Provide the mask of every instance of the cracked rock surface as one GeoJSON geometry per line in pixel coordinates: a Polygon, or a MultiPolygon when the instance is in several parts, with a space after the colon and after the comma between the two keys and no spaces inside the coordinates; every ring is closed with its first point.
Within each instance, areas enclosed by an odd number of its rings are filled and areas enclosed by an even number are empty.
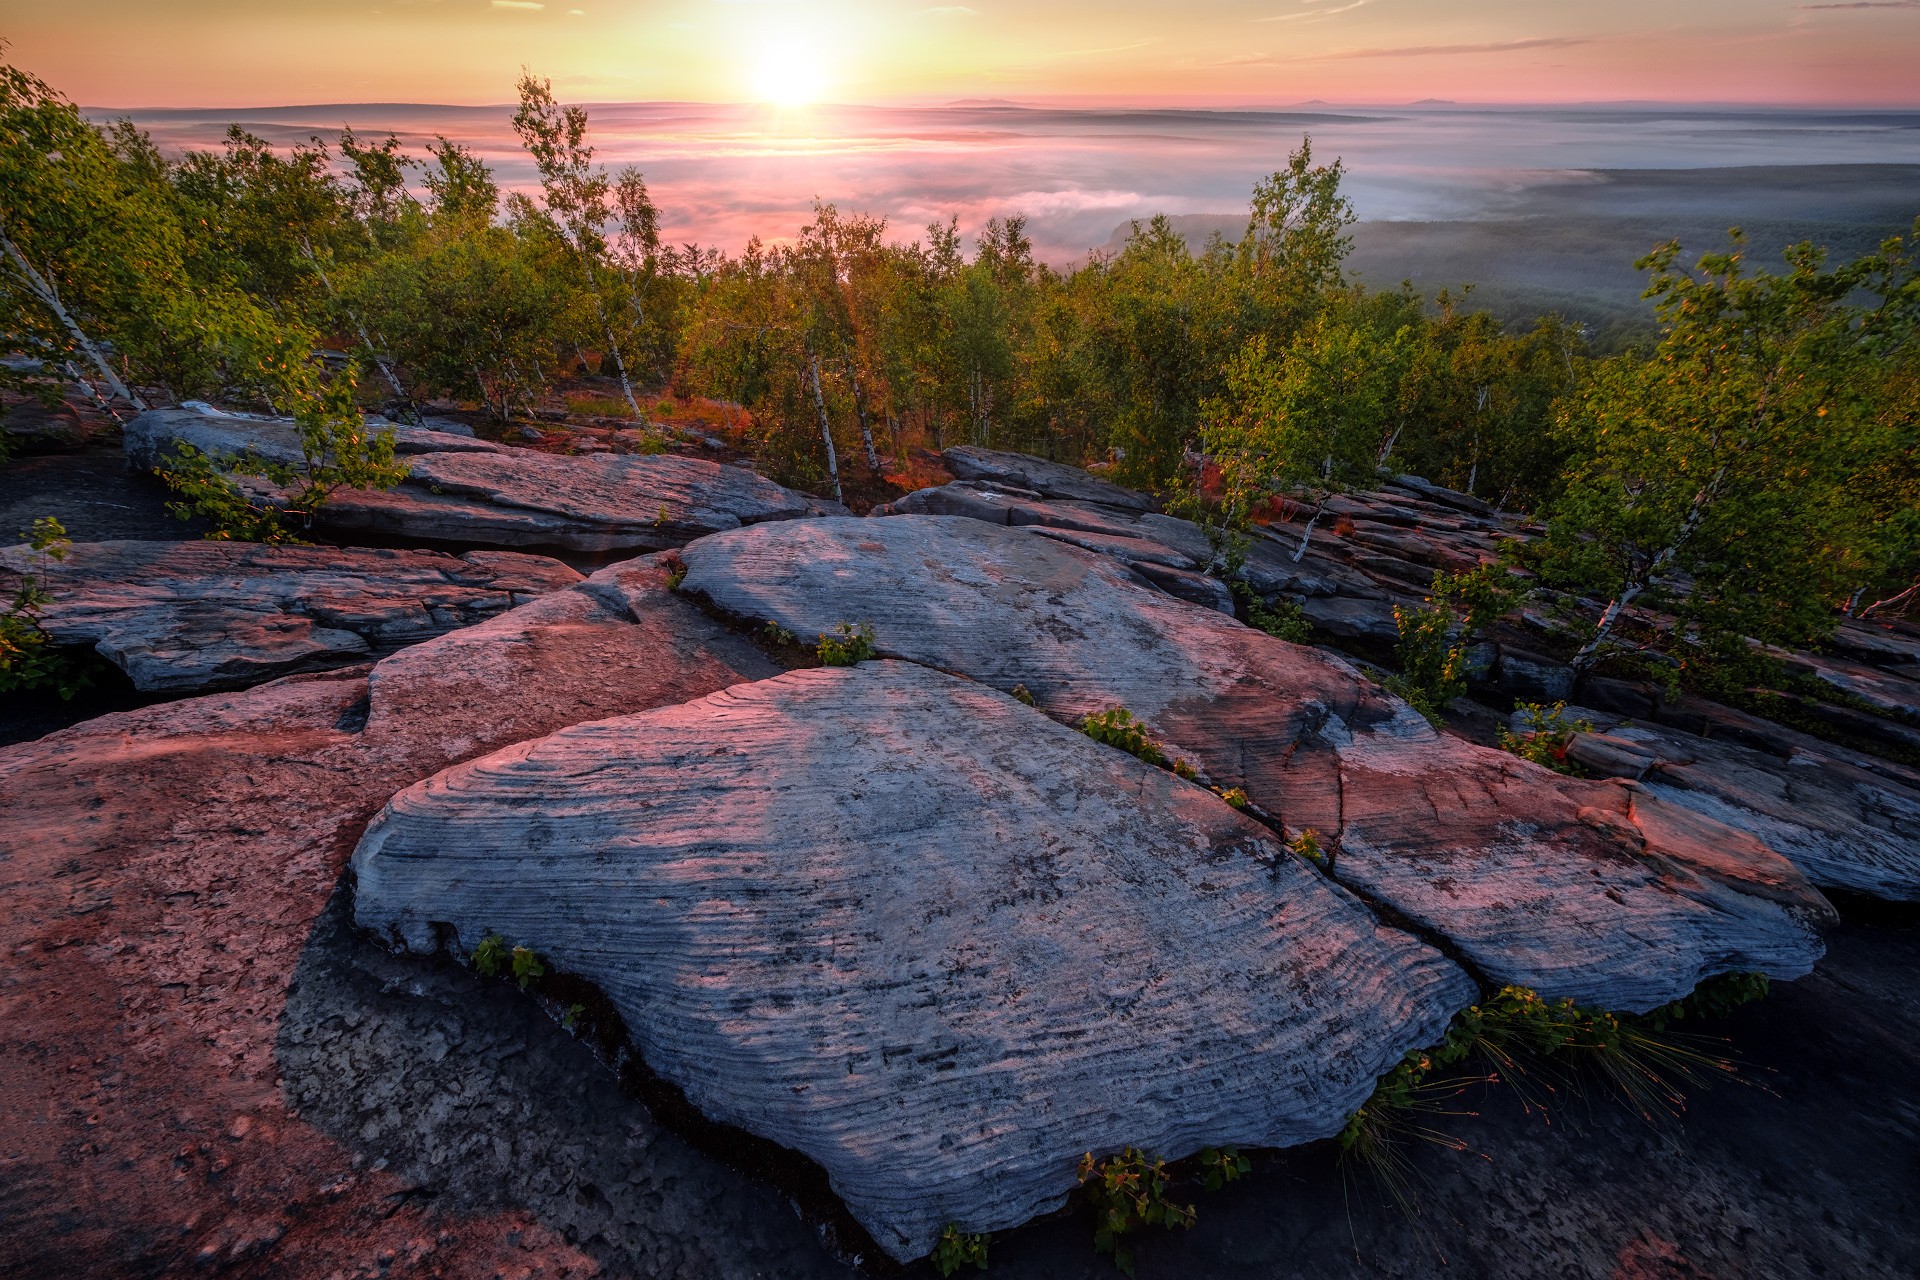
{"type": "Polygon", "coordinates": [[[125,542],[75,543],[60,560],[22,546],[0,549],[0,590],[9,596],[27,574],[54,599],[41,611],[40,624],[60,645],[87,645],[125,671],[136,689],[151,692],[192,693],[241,687],[299,672],[358,663],[489,618],[581,580],[577,572],[550,558],[507,552],[470,552],[459,557],[438,552],[214,542],[125,542]]]}
{"type": "Polygon", "coordinates": [[[355,851],[356,923],[417,952],[468,952],[492,933],[595,985],[615,1003],[649,1068],[680,1088],[702,1113],[812,1157],[879,1246],[903,1261],[929,1253],[945,1223],[981,1233],[1015,1226],[1065,1203],[1081,1153],[1136,1145],[1178,1159],[1211,1145],[1283,1147],[1333,1135],[1403,1052],[1434,1041],[1477,989],[1449,960],[1373,916],[1218,797],[979,686],[907,663],[791,672],[672,708],[580,726],[467,763],[397,795],[355,851]]]}
{"type": "Polygon", "coordinates": [[[1687,995],[1703,978],[1738,970],[1797,978],[1822,954],[1816,928],[1832,910],[1787,860],[1724,826],[1671,820],[1668,808],[1620,783],[1572,781],[1515,757],[1444,736],[1335,656],[1270,638],[1219,613],[1168,597],[1108,558],[1020,528],[996,528],[973,518],[905,515],[879,520],[832,519],[764,526],[708,538],[685,549],[686,589],[734,615],[812,636],[844,622],[872,624],[881,651],[1008,690],[1023,684],[1046,712],[1069,723],[1120,705],[1141,718],[1171,754],[1194,762],[1213,786],[1244,788],[1256,806],[1292,833],[1313,828],[1335,847],[1334,876],[1462,957],[1483,979],[1613,1009],[1642,1012],[1687,995]]]}

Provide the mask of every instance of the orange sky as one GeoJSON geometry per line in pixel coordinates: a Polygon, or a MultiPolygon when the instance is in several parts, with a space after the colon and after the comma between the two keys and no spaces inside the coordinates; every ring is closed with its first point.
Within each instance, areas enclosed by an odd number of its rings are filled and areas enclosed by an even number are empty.
{"type": "Polygon", "coordinates": [[[1775,0],[1302,0],[975,0],[968,4],[883,3],[875,0],[37,0],[0,0],[0,34],[14,45],[9,56],[85,104],[101,106],[233,106],[304,102],[503,102],[522,64],[551,77],[564,96],[589,100],[820,99],[845,102],[941,101],[962,97],[1074,97],[1129,103],[1403,102],[1428,97],[1483,102],[1649,100],[1920,106],[1920,0],[1796,4],[1775,0]]]}

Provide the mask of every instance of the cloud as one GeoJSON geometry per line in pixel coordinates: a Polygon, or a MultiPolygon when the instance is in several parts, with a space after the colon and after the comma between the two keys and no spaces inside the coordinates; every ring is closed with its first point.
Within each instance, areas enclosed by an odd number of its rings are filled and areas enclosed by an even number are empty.
{"type": "Polygon", "coordinates": [[[1254,22],[1282,22],[1303,19],[1320,18],[1349,11],[1368,3],[1368,0],[1351,0],[1351,2],[1332,9],[1310,10],[1285,14],[1254,18],[1254,22]]]}
{"type": "Polygon", "coordinates": [[[1207,65],[1216,66],[1264,65],[1271,62],[1270,55],[1264,52],[1254,52],[1222,58],[1207,65]]]}
{"type": "Polygon", "coordinates": [[[1123,45],[1065,51],[1054,56],[1065,57],[1088,56],[1127,51],[1145,47],[1159,42],[1156,37],[1123,45]]]}
{"type": "Polygon", "coordinates": [[[544,3],[536,2],[536,0],[490,0],[490,7],[496,9],[530,11],[542,10],[546,7],[544,3]]]}
{"type": "Polygon", "coordinates": [[[1310,56],[1300,60],[1319,60],[1461,55],[1480,53],[1495,53],[1533,49],[1564,48],[1592,43],[1592,37],[1546,37],[1487,43],[1415,46],[1388,48],[1368,48],[1341,50],[1310,56]]]}
{"type": "Polygon", "coordinates": [[[978,16],[979,11],[964,5],[943,5],[929,8],[923,11],[926,15],[943,18],[957,18],[978,16]]]}

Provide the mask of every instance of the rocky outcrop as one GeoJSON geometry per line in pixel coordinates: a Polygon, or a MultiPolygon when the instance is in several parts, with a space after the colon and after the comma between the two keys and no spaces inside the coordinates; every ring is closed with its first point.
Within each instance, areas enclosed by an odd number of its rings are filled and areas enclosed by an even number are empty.
{"type": "MultiPolygon", "coordinates": [[[[7,1185],[31,1190],[8,1198],[1,1253],[32,1275],[133,1275],[216,1265],[311,1276],[384,1271],[396,1256],[429,1261],[450,1276],[508,1273],[539,1248],[552,1274],[589,1275],[594,1261],[542,1227],[495,1209],[436,1225],[421,1216],[422,1188],[364,1163],[305,1118],[303,1098],[283,1096],[275,1049],[297,960],[366,823],[395,792],[466,757],[576,723],[680,702],[777,671],[756,651],[665,590],[666,570],[645,562],[621,565],[501,616],[405,650],[372,668],[311,675],[101,718],[0,752],[0,881],[10,957],[0,1029],[0,1131],[7,1133],[7,1185]]],[[[745,1245],[721,1239],[708,1250],[724,1267],[661,1258],[661,1275],[750,1274],[745,1245]]],[[[674,1139],[657,1130],[625,1136],[674,1167],[674,1139]]],[[[365,1068],[345,1056],[327,1064],[334,1080],[365,1068]]]]}
{"type": "MultiPolygon", "coordinates": [[[[743,468],[677,455],[560,455],[504,446],[448,432],[387,424],[369,428],[394,433],[397,453],[412,456],[406,480],[391,490],[337,490],[317,515],[321,528],[344,537],[367,535],[440,544],[551,548],[590,553],[637,553],[679,546],[693,538],[758,522],[824,513],[843,514],[845,509],[783,487],[743,468]]],[[[126,450],[130,467],[154,469],[176,444],[187,444],[213,457],[249,455],[289,464],[301,460],[297,430],[287,421],[166,409],[143,414],[126,428],[126,450]]]]}
{"type": "Polygon", "coordinates": [[[40,613],[40,625],[60,645],[89,646],[124,671],[136,689],[149,692],[187,693],[241,687],[297,672],[357,663],[486,619],[580,580],[578,573],[551,559],[508,552],[475,552],[459,557],[435,552],[204,542],[81,542],[59,560],[24,546],[0,549],[0,591],[11,597],[22,575],[30,575],[53,599],[40,613]]]}
{"type": "Polygon", "coordinates": [[[706,534],[766,521],[798,518],[812,513],[815,501],[744,469],[678,455],[552,455],[525,449],[485,455],[427,454],[412,461],[407,482],[389,491],[340,491],[321,511],[323,525],[340,533],[376,533],[443,542],[552,547],[585,552],[634,552],[675,547],[706,534]]]}
{"type": "Polygon", "coordinates": [[[1172,753],[1197,764],[1215,786],[1244,788],[1260,810],[1291,833],[1314,828],[1335,848],[1333,875],[1463,957],[1483,977],[1615,1009],[1646,1010],[1685,995],[1706,976],[1751,969],[1786,978],[1805,973],[1821,951],[1813,926],[1831,911],[1790,863],[1728,830],[1675,821],[1666,805],[1621,783],[1570,781],[1519,759],[1441,734],[1332,655],[1275,640],[1217,613],[1156,592],[1107,558],[1033,533],[962,518],[901,516],[878,521],[824,520],[724,533],[685,548],[686,589],[741,618],[770,621],[806,637],[848,622],[872,625],[881,651],[1008,690],[1023,684],[1042,708],[1065,722],[1122,705],[1143,719],[1172,753]]]}
{"type": "Polygon", "coordinates": [[[469,951],[493,933],[596,985],[614,1002],[650,1068],[681,1089],[704,1114],[809,1155],[880,1246],[903,1261],[928,1253],[946,1222],[970,1231],[1002,1230],[1059,1207],[1075,1185],[1078,1156],[1133,1144],[1175,1158],[1209,1145],[1284,1146],[1334,1134],[1403,1052],[1434,1040],[1476,989],[1449,960],[1373,917],[1210,792],[1095,743],[998,693],[918,666],[883,662],[793,673],[673,708],[581,726],[468,763],[395,796],[355,852],[356,922],[416,952],[469,951]]]}
{"type": "Polygon", "coordinates": [[[961,481],[983,481],[1025,489],[1042,497],[1092,502],[1134,511],[1157,511],[1159,504],[1149,496],[1098,478],[1078,467],[1047,461],[1027,455],[999,451],[973,446],[958,446],[946,449],[940,457],[950,473],[961,481]]]}

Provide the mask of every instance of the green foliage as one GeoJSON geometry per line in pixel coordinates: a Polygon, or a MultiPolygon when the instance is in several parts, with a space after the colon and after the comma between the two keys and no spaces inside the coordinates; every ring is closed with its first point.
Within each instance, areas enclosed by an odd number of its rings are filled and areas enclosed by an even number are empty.
{"type": "Polygon", "coordinates": [[[1758,974],[1735,974],[1709,980],[1688,998],[1639,1017],[1579,1006],[1570,999],[1549,1002],[1530,989],[1511,985],[1456,1015],[1441,1042],[1429,1050],[1410,1052],[1380,1080],[1372,1096],[1348,1121],[1336,1140],[1343,1153],[1369,1166],[1396,1188],[1406,1173],[1396,1145],[1405,1137],[1417,1137],[1461,1149],[1461,1144],[1417,1118],[1441,1112],[1440,1104],[1472,1083],[1504,1078],[1519,1084],[1529,1072],[1552,1071],[1573,1084],[1579,1071],[1597,1077],[1603,1086],[1641,1114],[1678,1113],[1685,1101],[1681,1086],[1734,1074],[1734,1064],[1668,1031],[1671,1023],[1687,1017],[1713,1017],[1766,994],[1767,980],[1758,974]],[[1439,1069],[1464,1068],[1480,1073],[1462,1078],[1436,1076],[1439,1069]]]}
{"type": "Polygon", "coordinates": [[[783,648],[798,648],[798,640],[794,633],[772,621],[767,621],[759,633],[760,638],[770,645],[783,648]]]}
{"type": "Polygon", "coordinates": [[[581,1003],[571,1003],[563,1012],[561,1021],[564,1030],[573,1031],[577,1026],[580,1018],[586,1011],[586,1006],[581,1003]]]}
{"type": "Polygon", "coordinates": [[[1498,736],[1502,749],[1522,758],[1564,774],[1579,776],[1577,768],[1567,760],[1567,750],[1576,733],[1593,733],[1594,725],[1584,719],[1568,723],[1564,721],[1565,702],[1557,702],[1550,707],[1540,704],[1519,704],[1515,709],[1523,715],[1525,729],[1517,734],[1502,727],[1498,736]]]}
{"type": "Polygon", "coordinates": [[[1193,1205],[1182,1205],[1169,1198],[1172,1182],[1165,1160],[1152,1160],[1130,1146],[1120,1154],[1098,1162],[1090,1152],[1083,1156],[1078,1175],[1085,1199],[1096,1214],[1095,1249],[1111,1254],[1118,1269],[1129,1276],[1134,1274],[1132,1249],[1124,1238],[1147,1227],[1191,1228],[1197,1216],[1193,1205]]]}
{"type": "Polygon", "coordinates": [[[1289,601],[1279,601],[1271,607],[1243,582],[1236,580],[1231,584],[1232,591],[1244,610],[1248,624],[1275,638],[1297,644],[1307,644],[1311,639],[1312,625],[1301,606],[1289,601]]]}
{"type": "Polygon", "coordinates": [[[1010,691],[1010,696],[1025,705],[1031,707],[1036,705],[1036,699],[1029,689],[1022,683],[1016,683],[1010,691]]]}
{"type": "Polygon", "coordinates": [[[476,972],[485,977],[499,976],[505,971],[510,961],[510,952],[503,937],[496,933],[490,933],[481,940],[471,953],[471,963],[476,972]]]}
{"type": "Polygon", "coordinates": [[[1301,834],[1289,841],[1287,847],[1291,853],[1324,869],[1330,866],[1330,855],[1320,843],[1320,834],[1316,829],[1306,828],[1301,834]]]}
{"type": "Polygon", "coordinates": [[[511,952],[511,971],[521,989],[525,990],[546,973],[545,967],[535,952],[525,946],[515,946],[511,952]]]}
{"type": "Polygon", "coordinates": [[[1236,809],[1246,809],[1250,804],[1250,798],[1244,789],[1238,787],[1221,790],[1218,793],[1223,800],[1236,809]]]}
{"type": "Polygon", "coordinates": [[[1196,1159],[1203,1173],[1203,1185],[1208,1192],[1215,1192],[1251,1171],[1251,1161],[1233,1148],[1205,1148],[1196,1159]]]}
{"type": "Polygon", "coordinates": [[[1516,593],[1501,565],[1484,565],[1475,570],[1453,574],[1438,573],[1426,604],[1414,610],[1395,605],[1394,614],[1400,637],[1395,654],[1401,672],[1384,684],[1437,727],[1448,704],[1466,693],[1467,652],[1480,631],[1513,604],[1516,593]]]}
{"type": "Polygon", "coordinates": [[[962,1232],[957,1224],[949,1223],[944,1228],[930,1257],[931,1264],[944,1277],[949,1277],[968,1265],[972,1265],[983,1271],[988,1270],[988,1235],[962,1232]]]}
{"type": "Polygon", "coordinates": [[[1828,270],[1822,251],[1805,244],[1787,250],[1785,273],[1747,272],[1737,230],[1728,252],[1705,254],[1692,273],[1677,267],[1679,244],[1669,242],[1642,261],[1664,333],[1650,359],[1621,356],[1598,364],[1582,389],[1559,406],[1559,429],[1574,458],[1565,493],[1552,506],[1548,536],[1532,555],[1550,581],[1610,600],[1596,635],[1573,660],[1585,672],[1615,643],[1626,611],[1638,604],[1671,613],[1703,644],[1725,636],[1805,646],[1832,631],[1840,604],[1906,570],[1914,518],[1893,515],[1915,492],[1913,377],[1920,320],[1920,280],[1908,241],[1898,238],[1855,262],[1828,270]]]}
{"type": "Polygon", "coordinates": [[[871,626],[864,624],[857,626],[842,622],[832,634],[823,633],[818,638],[817,655],[824,666],[843,667],[853,666],[878,656],[875,644],[875,634],[871,626]]]}
{"type": "Polygon", "coordinates": [[[1152,741],[1145,726],[1123,707],[1116,707],[1107,711],[1085,717],[1080,726],[1081,731],[1094,740],[1126,752],[1150,764],[1168,768],[1168,758],[1152,741]]]}
{"type": "Polygon", "coordinates": [[[683,561],[676,560],[671,563],[666,583],[668,590],[678,592],[688,575],[688,568],[683,561]]]}
{"type": "MultiPolygon", "coordinates": [[[[24,574],[9,606],[0,613],[0,692],[11,693],[51,688],[68,701],[92,681],[87,663],[62,650],[40,626],[40,613],[52,600],[32,574],[24,574]]],[[[65,560],[72,546],[65,529],[57,517],[37,517],[27,533],[27,546],[54,563],[65,560]]]]}

